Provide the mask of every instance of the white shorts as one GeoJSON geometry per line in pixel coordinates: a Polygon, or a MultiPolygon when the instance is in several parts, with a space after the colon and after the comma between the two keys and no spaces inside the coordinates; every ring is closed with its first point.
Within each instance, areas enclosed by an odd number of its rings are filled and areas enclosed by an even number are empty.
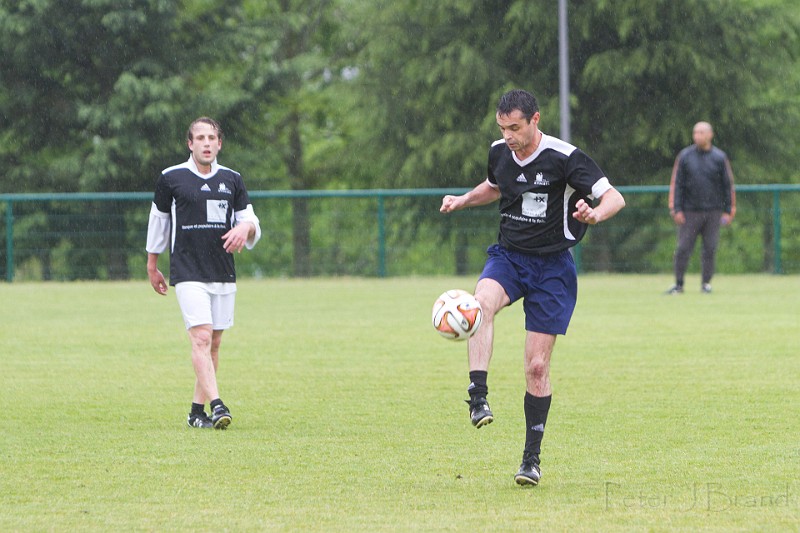
{"type": "Polygon", "coordinates": [[[213,330],[224,330],[233,326],[235,297],[236,287],[234,283],[216,283],[182,282],[175,285],[177,298],[187,330],[196,326],[210,324],[213,330]]]}

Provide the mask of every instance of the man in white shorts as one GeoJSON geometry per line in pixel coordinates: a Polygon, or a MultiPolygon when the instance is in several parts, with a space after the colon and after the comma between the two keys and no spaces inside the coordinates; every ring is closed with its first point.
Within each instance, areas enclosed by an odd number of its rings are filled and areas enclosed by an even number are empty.
{"type": "Polygon", "coordinates": [[[187,142],[191,155],[187,162],[163,170],[157,181],[149,219],[146,249],[148,253],[147,269],[150,282],[157,294],[166,295],[168,289],[166,280],[157,267],[158,256],[170,245],[170,285],[174,286],[191,343],[192,361],[196,376],[192,405],[187,420],[189,427],[226,429],[233,419],[230,412],[220,398],[216,377],[222,333],[233,325],[236,282],[233,252],[241,252],[242,248],[252,249],[261,236],[259,220],[254,212],[242,178],[238,172],[219,165],[216,159],[222,145],[223,133],[218,123],[211,118],[201,117],[192,122],[187,133],[187,142]],[[204,412],[207,401],[211,411],[210,417],[204,412]]]}

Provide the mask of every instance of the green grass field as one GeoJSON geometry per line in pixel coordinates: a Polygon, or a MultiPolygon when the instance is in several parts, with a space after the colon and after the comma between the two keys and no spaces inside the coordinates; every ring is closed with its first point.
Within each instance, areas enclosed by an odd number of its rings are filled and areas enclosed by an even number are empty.
{"type": "Polygon", "coordinates": [[[473,278],[258,280],[240,281],[235,327],[225,334],[219,379],[222,396],[235,416],[229,431],[192,430],[185,425],[193,384],[188,345],[173,292],[162,299],[145,283],[0,284],[0,384],[4,427],[0,445],[0,531],[703,531],[797,531],[800,527],[800,384],[798,276],[717,276],[712,295],[703,295],[690,284],[683,296],[663,296],[669,276],[581,276],[580,297],[569,333],[557,341],[552,368],[554,397],[543,448],[541,485],[525,489],[513,484],[524,440],[521,305],[498,315],[489,387],[495,423],[477,431],[470,425],[466,405],[466,345],[441,339],[430,326],[430,307],[445,288],[474,288],[473,278]]]}

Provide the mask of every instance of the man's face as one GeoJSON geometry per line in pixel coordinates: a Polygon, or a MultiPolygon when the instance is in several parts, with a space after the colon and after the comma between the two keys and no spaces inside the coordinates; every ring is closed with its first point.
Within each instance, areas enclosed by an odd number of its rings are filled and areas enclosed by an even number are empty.
{"type": "Polygon", "coordinates": [[[538,128],[537,126],[540,116],[538,112],[532,116],[530,122],[526,120],[522,112],[518,110],[514,110],[510,114],[504,115],[496,114],[496,120],[505,141],[510,150],[516,152],[518,157],[524,158],[532,154],[535,149],[535,143],[538,139],[538,128]]]}
{"type": "Polygon", "coordinates": [[[192,127],[192,139],[188,141],[188,146],[198,167],[203,166],[210,166],[217,156],[221,148],[222,143],[218,136],[217,131],[209,124],[203,122],[199,122],[192,127]]]}
{"type": "Polygon", "coordinates": [[[710,148],[713,137],[713,131],[710,125],[706,123],[699,123],[693,127],[693,142],[702,149],[707,150],[710,148]]]}

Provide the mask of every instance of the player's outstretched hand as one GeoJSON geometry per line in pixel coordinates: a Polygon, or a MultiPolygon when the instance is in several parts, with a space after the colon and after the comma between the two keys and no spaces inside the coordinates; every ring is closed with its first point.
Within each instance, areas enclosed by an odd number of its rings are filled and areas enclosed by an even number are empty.
{"type": "Polygon", "coordinates": [[[440,213],[448,213],[456,210],[459,208],[458,203],[458,199],[459,197],[451,195],[447,195],[443,197],[442,204],[440,208],[440,213]]]}
{"type": "Polygon", "coordinates": [[[588,203],[581,199],[576,204],[576,211],[572,214],[573,218],[583,223],[593,225],[600,222],[600,218],[596,212],[588,203]]]}

